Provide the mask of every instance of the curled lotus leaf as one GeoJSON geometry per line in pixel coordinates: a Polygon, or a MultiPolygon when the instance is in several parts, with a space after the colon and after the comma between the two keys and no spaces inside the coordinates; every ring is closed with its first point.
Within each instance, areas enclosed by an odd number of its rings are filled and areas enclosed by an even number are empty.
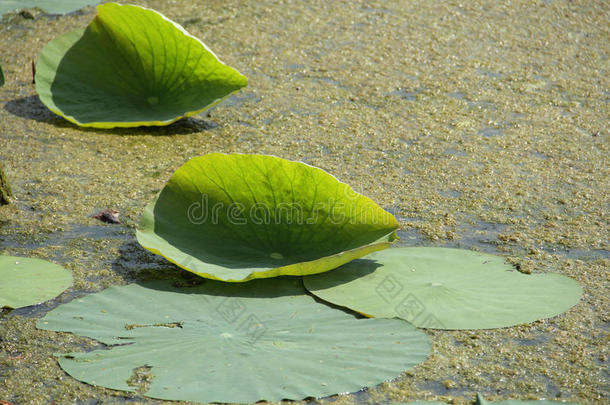
{"type": "Polygon", "coordinates": [[[138,6],[108,3],[97,6],[97,15],[86,28],[69,32],[56,38],[46,45],[40,54],[36,70],[36,89],[42,102],[53,112],[78,125],[103,128],[140,126],[145,125],[167,125],[181,118],[194,115],[218,103],[225,97],[247,85],[247,79],[236,70],[220,61],[214,53],[201,41],[188,33],[180,26],[156,11],[138,6]]]}
{"type": "Polygon", "coordinates": [[[372,252],[389,247],[397,238],[395,232],[398,226],[395,218],[368,198],[355,192],[352,188],[321,169],[304,164],[266,155],[222,154],[217,153],[191,159],[175,172],[157,198],[145,208],[136,237],[142,246],[187,270],[204,277],[226,281],[240,281],[284,275],[303,275],[324,272],[372,252]]]}

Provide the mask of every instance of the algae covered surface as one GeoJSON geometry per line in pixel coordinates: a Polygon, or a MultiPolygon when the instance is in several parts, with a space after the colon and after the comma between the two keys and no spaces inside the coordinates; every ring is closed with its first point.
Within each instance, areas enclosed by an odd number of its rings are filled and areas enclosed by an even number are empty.
{"type": "MultiPolygon", "coordinates": [[[[56,262],[73,272],[74,286],[52,302],[0,314],[0,399],[16,403],[163,403],[143,396],[89,386],[72,379],[61,370],[52,353],[96,349],[100,343],[73,335],[37,330],[34,322],[52,308],[77,297],[115,285],[156,278],[174,278],[183,283],[197,282],[195,277],[141,248],[135,241],[135,226],[145,205],[157,194],[174,171],[190,158],[212,152],[264,153],[320,166],[396,215],[400,223],[401,244],[461,247],[503,255],[525,272],[554,272],[572,277],[584,287],[582,302],[562,316],[527,325],[488,331],[427,331],[433,343],[430,359],[397,379],[359,393],[308,402],[377,403],[428,399],[468,403],[478,391],[488,399],[559,399],[587,404],[608,401],[608,275],[609,103],[609,3],[602,1],[429,2],[425,1],[148,1],[137,3],[162,12],[208,44],[223,61],[248,76],[249,86],[205,114],[180,121],[167,127],[102,130],[79,128],[52,114],[39,102],[32,84],[31,64],[47,41],[71,29],[85,26],[95,16],[93,7],[62,17],[40,14],[6,15],[0,23],[1,58],[7,84],[0,90],[0,162],[14,194],[10,205],[0,206],[0,254],[37,257],[56,262]],[[102,209],[120,210],[122,225],[107,225],[89,217],[102,209]]],[[[148,375],[134,371],[133,381],[145,388],[148,375]]]]}

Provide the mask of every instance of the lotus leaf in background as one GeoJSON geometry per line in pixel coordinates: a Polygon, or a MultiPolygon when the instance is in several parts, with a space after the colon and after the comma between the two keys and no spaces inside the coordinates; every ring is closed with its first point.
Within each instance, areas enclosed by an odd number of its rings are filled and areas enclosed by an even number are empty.
{"type": "Polygon", "coordinates": [[[577,282],[567,277],[556,274],[543,274],[527,275],[518,272],[501,257],[467,250],[429,247],[411,247],[390,249],[372,254],[362,259],[349,263],[334,271],[304,278],[304,282],[307,289],[321,299],[369,316],[402,318],[420,327],[438,329],[486,329],[513,326],[559,315],[578,303],[583,291],[577,282]]]}
{"type": "Polygon", "coordinates": [[[185,31],[182,27],[153,10],[137,6],[108,3],[97,7],[97,15],[85,30],[72,31],[53,40],[45,46],[40,55],[36,70],[36,89],[42,102],[53,112],[78,125],[103,128],[140,126],[145,125],[167,125],[183,117],[195,115],[219,102],[225,97],[247,85],[247,79],[236,70],[222,63],[202,42],[185,31]]]}
{"type": "Polygon", "coordinates": [[[324,272],[372,252],[387,248],[397,239],[395,232],[398,226],[395,218],[368,198],[353,191],[350,187],[324,171],[306,164],[263,155],[225,154],[215,153],[191,159],[175,172],[157,198],[145,208],[136,237],[142,246],[187,270],[204,277],[226,281],[239,281],[283,275],[303,275],[324,272]]]}
{"type": "Polygon", "coordinates": [[[8,12],[21,10],[29,8],[38,8],[49,13],[56,14],[65,14],[77,10],[86,6],[96,4],[100,2],[100,0],[2,0],[0,3],[0,20],[2,19],[2,15],[8,12]]]}
{"type": "Polygon", "coordinates": [[[72,285],[72,277],[70,272],[58,265],[41,259],[7,256],[0,256],[0,307],[16,308],[38,304],[56,297],[72,285]]]}
{"type": "Polygon", "coordinates": [[[251,403],[261,400],[278,401],[284,398],[297,400],[307,397],[321,397],[343,392],[352,392],[396,377],[402,372],[425,360],[429,351],[429,342],[426,334],[400,319],[358,319],[352,315],[317,302],[305,291],[299,279],[285,277],[241,283],[227,283],[208,280],[196,287],[177,288],[169,281],[159,281],[115,287],[78,299],[54,309],[36,324],[41,329],[70,332],[95,339],[111,347],[100,350],[59,355],[59,364],[71,376],[86,383],[124,391],[136,391],[153,398],[202,402],[251,403]],[[137,384],[138,376],[150,384],[137,384]]]}

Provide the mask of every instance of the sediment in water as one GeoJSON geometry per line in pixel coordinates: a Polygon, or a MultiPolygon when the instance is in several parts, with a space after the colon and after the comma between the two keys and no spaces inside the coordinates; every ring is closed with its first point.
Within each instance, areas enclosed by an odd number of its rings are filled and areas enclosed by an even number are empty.
{"type": "Polygon", "coordinates": [[[12,193],[5,175],[2,169],[2,165],[0,163],[0,205],[4,205],[9,203],[9,199],[12,195],[12,193]]]}

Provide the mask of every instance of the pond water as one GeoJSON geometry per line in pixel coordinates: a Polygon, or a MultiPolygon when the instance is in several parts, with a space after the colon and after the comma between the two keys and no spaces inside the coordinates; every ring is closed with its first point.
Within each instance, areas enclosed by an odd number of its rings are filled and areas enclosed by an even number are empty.
{"type": "Polygon", "coordinates": [[[489,399],[528,399],[553,398],[593,404],[608,400],[608,200],[609,178],[608,87],[608,3],[603,1],[447,1],[439,4],[422,0],[377,2],[363,1],[184,1],[142,0],[137,3],[159,10],[203,40],[224,61],[249,77],[249,86],[207,112],[166,127],[105,130],[79,128],[54,115],[38,101],[32,83],[31,63],[46,43],[59,34],[85,25],[95,16],[93,7],[61,18],[42,14],[5,16],[0,23],[1,62],[7,82],[0,90],[0,161],[16,197],[13,204],[0,207],[0,254],[45,257],[73,271],[74,286],[54,301],[0,314],[0,398],[15,403],[136,403],[149,401],[142,396],[88,386],[66,376],[50,354],[98,347],[98,343],[82,338],[34,329],[35,320],[55,306],[79,296],[111,286],[162,276],[192,277],[139,247],[133,235],[141,212],[179,166],[192,157],[211,152],[266,153],[322,167],[395,214],[400,223],[401,245],[451,246],[501,254],[525,272],[556,272],[576,279],[586,291],[580,304],[562,316],[518,327],[480,331],[427,331],[434,345],[429,360],[394,380],[361,392],[307,403],[380,403],[424,399],[469,403],[479,391],[489,399]],[[90,217],[106,207],[121,211],[121,225],[106,225],[90,217]]]}

